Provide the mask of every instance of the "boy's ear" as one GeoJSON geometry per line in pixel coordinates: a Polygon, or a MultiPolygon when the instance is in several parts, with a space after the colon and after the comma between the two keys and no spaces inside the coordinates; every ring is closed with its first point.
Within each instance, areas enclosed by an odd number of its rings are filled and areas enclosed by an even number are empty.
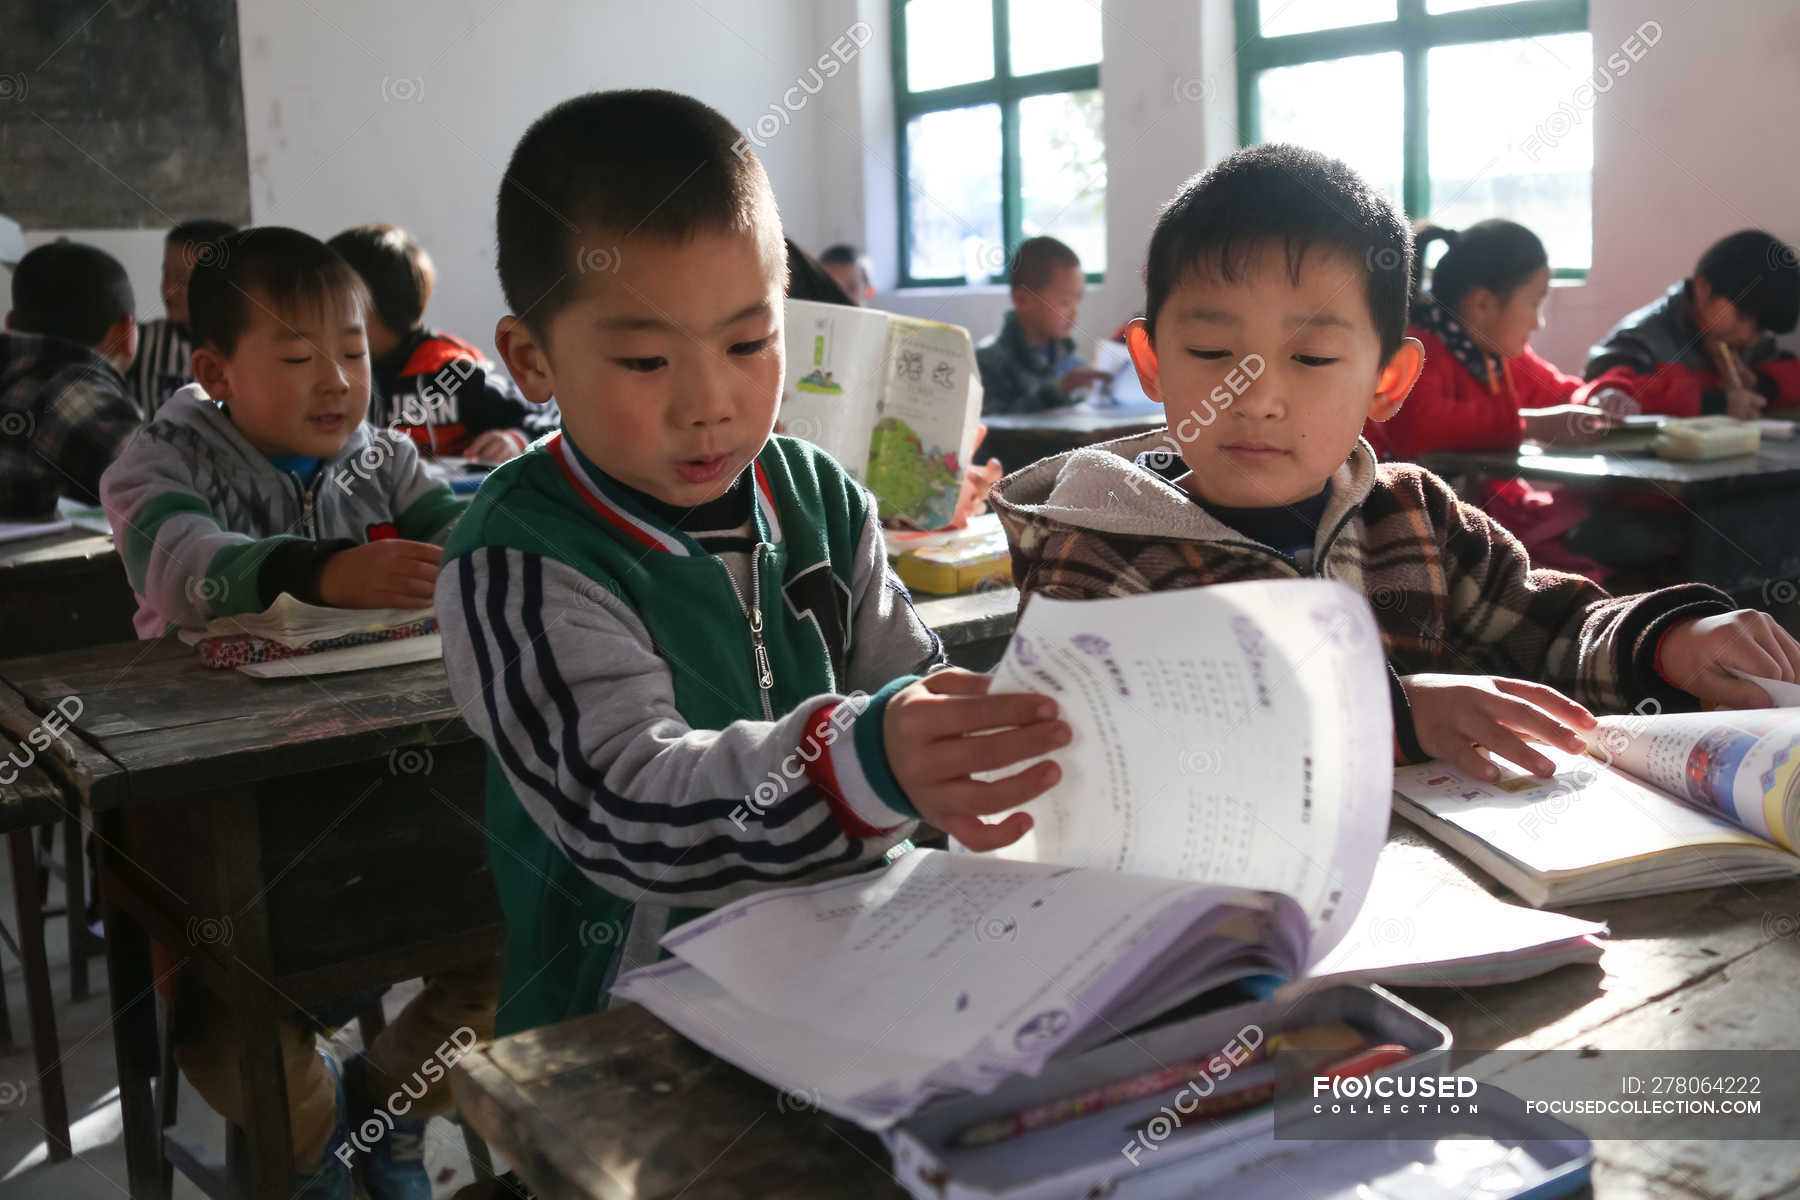
{"type": "Polygon", "coordinates": [[[555,396],[554,374],[545,348],[528,325],[518,317],[509,314],[499,320],[495,333],[495,344],[513,380],[531,403],[544,404],[555,396]]]}
{"type": "Polygon", "coordinates": [[[1139,316],[1128,323],[1126,331],[1126,344],[1141,385],[1147,396],[1159,405],[1165,402],[1160,387],[1160,376],[1159,363],[1151,341],[1145,318],[1139,316]]]}
{"type": "Polygon", "coordinates": [[[1404,337],[1398,349],[1378,374],[1374,396],[1369,413],[1369,418],[1376,421],[1386,421],[1398,412],[1420,375],[1424,361],[1424,347],[1418,338],[1404,337]]]}
{"type": "Polygon", "coordinates": [[[207,346],[199,346],[192,351],[191,366],[195,380],[199,383],[209,398],[217,402],[228,403],[232,397],[232,390],[226,370],[227,359],[214,348],[207,346]]]}

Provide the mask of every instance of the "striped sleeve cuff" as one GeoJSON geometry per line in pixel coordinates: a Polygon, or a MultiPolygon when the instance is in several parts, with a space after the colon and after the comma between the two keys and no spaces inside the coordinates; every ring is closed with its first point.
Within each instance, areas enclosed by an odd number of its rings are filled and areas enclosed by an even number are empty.
{"type": "Polygon", "coordinates": [[[886,705],[895,692],[915,681],[915,675],[896,678],[859,707],[851,700],[821,706],[808,724],[808,738],[828,747],[827,752],[816,757],[807,767],[809,778],[824,793],[848,836],[865,839],[887,833],[920,816],[893,775],[887,759],[882,731],[886,705]]]}

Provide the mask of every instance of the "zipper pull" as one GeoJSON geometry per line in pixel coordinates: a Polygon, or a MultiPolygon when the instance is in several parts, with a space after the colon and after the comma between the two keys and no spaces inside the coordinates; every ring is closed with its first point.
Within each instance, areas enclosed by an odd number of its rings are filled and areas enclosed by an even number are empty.
{"type": "Polygon", "coordinates": [[[754,645],[755,657],[759,673],[758,684],[760,689],[767,690],[773,686],[773,679],[771,662],[765,646],[759,639],[754,645]]]}

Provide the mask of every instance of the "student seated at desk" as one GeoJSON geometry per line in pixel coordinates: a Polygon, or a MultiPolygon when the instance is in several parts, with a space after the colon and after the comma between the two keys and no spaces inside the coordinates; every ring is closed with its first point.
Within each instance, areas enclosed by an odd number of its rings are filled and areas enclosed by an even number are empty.
{"type": "Polygon", "coordinates": [[[1512,449],[1526,439],[1553,444],[1576,444],[1596,439],[1604,430],[1606,419],[1591,408],[1568,403],[1584,382],[1562,372],[1531,350],[1527,340],[1542,324],[1541,310],[1549,292],[1551,276],[1546,249],[1532,230],[1514,222],[1493,218],[1458,231],[1427,225],[1420,230],[1415,252],[1422,280],[1426,248],[1440,239],[1448,246],[1431,273],[1431,286],[1413,296],[1408,334],[1423,345],[1424,365],[1403,409],[1385,421],[1367,422],[1362,434],[1381,457],[1411,461],[1429,452],[1512,449]]]}
{"type": "Polygon", "coordinates": [[[166,316],[141,323],[138,352],[127,375],[142,418],[151,420],[164,402],[194,378],[191,363],[193,349],[187,295],[189,280],[197,262],[216,259],[222,240],[237,231],[237,226],[220,220],[200,219],[177,224],[166,236],[161,279],[161,294],[166,316]]]}
{"type": "Polygon", "coordinates": [[[851,303],[860,306],[867,305],[875,296],[871,265],[868,259],[849,243],[835,243],[820,253],[818,260],[849,298],[851,303]]]}
{"type": "Polygon", "coordinates": [[[1016,252],[1009,273],[1013,309],[1006,314],[1001,330],[978,344],[976,355],[984,392],[983,414],[1036,412],[1076,402],[1075,393],[1107,378],[1106,373],[1086,365],[1076,353],[1072,333],[1085,288],[1085,278],[1075,251],[1054,237],[1042,236],[1025,239],[1016,252]]]}
{"type": "MultiPolygon", "coordinates": [[[[197,382],[180,390],[133,439],[101,480],[105,505],[139,608],[135,621],[140,637],[157,637],[170,627],[199,628],[215,617],[265,610],[283,590],[311,603],[353,608],[427,608],[434,596],[441,545],[467,504],[425,470],[410,440],[370,429],[363,421],[370,395],[363,284],[349,265],[317,239],[290,229],[263,226],[229,237],[216,261],[200,265],[189,285],[197,382]]],[[[342,1068],[314,1044],[314,1027],[297,1011],[285,1020],[282,1042],[300,1196],[349,1197],[344,1138],[463,1025],[490,1037],[497,972],[491,968],[436,976],[369,1048],[342,1068]]],[[[176,1059],[196,1090],[227,1119],[240,1120],[239,1049],[233,1024],[214,997],[191,979],[176,989],[176,1059]]],[[[450,1107],[447,1080],[434,1081],[360,1161],[369,1191],[377,1197],[429,1197],[419,1141],[427,1117],[450,1107]]]]}
{"type": "Polygon", "coordinates": [[[0,520],[45,521],[55,516],[58,499],[65,494],[85,505],[97,503],[101,475],[140,421],[121,372],[135,353],[137,335],[132,288],[123,266],[102,250],[78,243],[56,242],[32,250],[18,262],[11,280],[12,305],[0,336],[0,520]]]}
{"type": "Polygon", "coordinates": [[[496,464],[517,455],[532,439],[554,430],[559,422],[553,403],[537,409],[470,342],[425,328],[422,317],[435,286],[435,268],[428,254],[405,230],[390,225],[374,224],[351,228],[328,242],[361,276],[373,301],[367,324],[374,386],[369,422],[406,434],[426,457],[457,456],[496,464]]]}
{"type": "Polygon", "coordinates": [[[1297,147],[1263,144],[1240,151],[1184,186],[1159,218],[1147,254],[1145,319],[1130,332],[1130,349],[1145,390],[1168,408],[1169,429],[1049,458],[1001,482],[991,499],[1009,533],[1016,578],[1025,597],[1093,598],[1250,579],[1308,576],[1338,579],[1370,596],[1390,661],[1398,758],[1442,757],[1484,779],[1498,776],[1478,746],[1542,775],[1552,764],[1522,740],[1531,736],[1575,752],[1595,720],[1583,705],[1614,712],[1651,697],[1667,708],[1768,706],[1763,689],[1729,674],[1730,667],[1785,680],[1800,674],[1800,646],[1765,614],[1732,608],[1725,594],[1697,584],[1616,599],[1581,577],[1533,567],[1519,544],[1476,507],[1462,503],[1442,480],[1413,464],[1378,464],[1359,430],[1398,411],[1421,370],[1422,345],[1405,334],[1413,250],[1411,231],[1391,202],[1342,163],[1297,147]],[[1239,365],[1252,353],[1265,360],[1261,374],[1223,405],[1213,399],[1245,379],[1239,365]]]}
{"type": "Polygon", "coordinates": [[[1590,350],[1584,374],[1594,388],[1610,388],[1624,394],[1617,411],[1689,416],[1723,413],[1739,419],[1755,419],[1766,408],[1800,406],[1800,360],[1776,347],[1773,335],[1793,332],[1800,317],[1800,262],[1795,249],[1762,230],[1744,230],[1719,240],[1703,254],[1692,277],[1674,283],[1663,297],[1628,315],[1590,350]]]}
{"type": "Polygon", "coordinates": [[[727,119],[694,99],[660,90],[587,94],[555,107],[524,133],[503,176],[497,213],[499,278],[514,315],[502,318],[495,341],[527,396],[560,398],[565,429],[492,472],[446,549],[437,605],[452,690],[472,729],[492,748],[487,805],[493,871],[507,923],[503,1034],[600,1010],[619,971],[655,960],[657,940],[674,924],[748,893],[875,866],[924,819],[978,850],[1008,844],[1031,827],[1024,813],[989,826],[980,817],[1015,808],[1053,785],[1057,768],[1044,763],[997,783],[976,782],[970,774],[1020,762],[1068,739],[1047,697],[987,694],[988,677],[942,666],[943,649],[887,563],[874,499],[819,448],[771,432],[783,385],[784,237],[768,177],[727,119]],[[573,272],[581,243],[620,246],[617,272],[573,272]],[[543,207],[570,215],[577,228],[542,219],[543,207]]]}

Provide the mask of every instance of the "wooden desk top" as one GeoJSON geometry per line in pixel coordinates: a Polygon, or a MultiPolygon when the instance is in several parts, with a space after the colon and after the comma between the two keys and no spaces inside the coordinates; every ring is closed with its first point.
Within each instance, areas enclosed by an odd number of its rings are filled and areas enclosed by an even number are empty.
{"type": "Polygon", "coordinates": [[[9,572],[28,572],[34,577],[59,570],[83,567],[98,560],[117,561],[117,552],[111,538],[75,526],[45,536],[0,543],[0,586],[20,586],[9,572]]]}
{"type": "Polygon", "coordinates": [[[442,661],[405,664],[382,669],[316,677],[265,679],[205,667],[192,648],[169,636],[155,641],[124,643],[0,662],[0,731],[18,739],[60,703],[74,696],[80,708],[54,754],[44,755],[46,767],[96,810],[218,785],[223,772],[247,782],[373,759],[410,747],[459,741],[472,736],[455,709],[442,661]]]}
{"type": "MultiPolygon", "coordinates": [[[[0,835],[62,819],[68,812],[61,790],[53,780],[36,764],[20,769],[15,762],[0,758],[0,778],[10,778],[12,782],[0,782],[0,835]]],[[[10,737],[5,748],[11,753],[22,757],[25,751],[12,746],[10,737]]]]}
{"type": "Polygon", "coordinates": [[[1800,439],[1782,440],[1765,438],[1755,455],[1743,455],[1700,462],[1684,462],[1658,458],[1647,448],[1592,449],[1539,451],[1535,447],[1513,451],[1432,454],[1421,456],[1420,463],[1445,476],[1470,471],[1493,475],[1501,473],[1576,483],[1653,484],[1671,491],[1739,492],[1792,487],[1800,483],[1800,439]]]}
{"type": "Polygon", "coordinates": [[[951,648],[990,638],[1009,637],[1015,627],[1019,602],[1019,590],[1010,584],[947,596],[927,599],[915,598],[915,609],[921,620],[937,632],[946,646],[951,648]]]}
{"type": "MultiPolygon", "coordinates": [[[[635,1005],[509,1037],[477,1049],[452,1072],[460,1110],[546,1200],[659,1200],[780,1195],[793,1198],[902,1195],[876,1138],[846,1123],[808,1111],[804,1097],[786,1096],[693,1045],[635,1005]]],[[[1537,979],[1477,989],[1408,989],[1402,996],[1452,1027],[1456,1047],[1467,1049],[1791,1049],[1800,1033],[1786,997],[1800,971],[1800,939],[1782,935],[1800,921],[1799,880],[1584,906],[1575,915],[1609,922],[1612,933],[1600,965],[1569,966],[1537,979]]],[[[1595,1194],[1605,1198],[1769,1196],[1800,1179],[1800,1140],[1747,1142],[1596,1142],[1595,1194]]],[[[1503,892],[1499,885],[1397,820],[1383,864],[1426,875],[1443,887],[1503,892]]],[[[1778,1115],[1800,1138],[1800,1112],[1778,1115]]]]}

